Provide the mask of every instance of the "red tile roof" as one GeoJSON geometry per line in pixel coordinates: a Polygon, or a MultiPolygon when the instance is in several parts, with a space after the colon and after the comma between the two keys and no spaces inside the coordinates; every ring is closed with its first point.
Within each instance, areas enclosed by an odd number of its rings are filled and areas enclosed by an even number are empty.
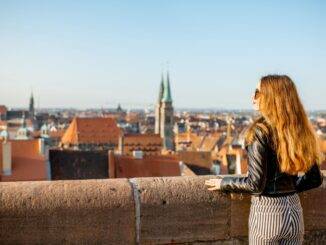
{"type": "Polygon", "coordinates": [[[8,176],[6,176],[2,175],[2,177],[1,181],[26,181],[43,180],[47,180],[47,167],[45,163],[45,159],[43,157],[35,158],[27,158],[13,157],[12,162],[12,175],[8,176]]]}
{"type": "Polygon", "coordinates": [[[186,142],[189,143],[189,148],[195,150],[199,148],[204,137],[203,135],[198,135],[195,133],[190,132],[186,132],[184,133],[180,133],[176,135],[175,139],[175,143],[178,145],[186,143],[186,142]]]}
{"type": "Polygon", "coordinates": [[[144,177],[149,177],[172,176],[181,176],[181,173],[179,165],[179,161],[176,157],[166,156],[145,156],[141,159],[135,159],[134,157],[121,155],[115,155],[114,159],[116,171],[116,178],[121,178],[144,177]]]}
{"type": "Polygon", "coordinates": [[[10,140],[12,149],[12,157],[31,158],[38,158],[40,154],[39,151],[40,148],[39,141],[38,139],[33,139],[31,140],[10,140]]]}
{"type": "Polygon", "coordinates": [[[209,135],[205,136],[202,142],[201,141],[200,150],[203,151],[212,151],[216,145],[218,141],[222,135],[222,133],[210,133],[209,135]]]}
{"type": "Polygon", "coordinates": [[[185,163],[201,167],[209,168],[209,170],[212,166],[212,161],[211,152],[209,151],[180,151],[176,154],[178,154],[178,158],[185,163]]]}
{"type": "Polygon", "coordinates": [[[163,140],[160,136],[159,134],[127,134],[125,135],[124,136],[124,153],[127,154],[132,154],[133,149],[134,150],[141,150],[146,154],[161,154],[161,152],[163,144],[163,140]]]}
{"type": "MultiPolygon", "coordinates": [[[[47,173],[47,169],[46,160],[44,156],[39,153],[39,140],[34,139],[32,140],[14,140],[8,141],[11,143],[12,157],[12,173],[10,176],[6,176],[2,175],[1,181],[17,181],[40,180],[47,180],[48,178],[47,173]]],[[[2,145],[0,145],[0,153],[1,151],[0,157],[2,154],[2,145]]],[[[1,156],[0,160],[2,166],[2,157],[1,156]]]]}
{"type": "Polygon", "coordinates": [[[109,117],[97,118],[81,118],[75,117],[61,139],[62,144],[70,144],[74,145],[83,144],[90,144],[95,143],[93,144],[109,143],[118,144],[120,132],[120,128],[117,125],[115,119],[109,117]]]}

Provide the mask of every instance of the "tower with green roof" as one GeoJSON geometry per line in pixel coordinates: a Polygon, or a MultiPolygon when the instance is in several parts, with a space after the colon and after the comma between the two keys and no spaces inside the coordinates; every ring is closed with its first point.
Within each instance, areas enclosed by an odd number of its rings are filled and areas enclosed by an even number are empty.
{"type": "Polygon", "coordinates": [[[173,130],[174,122],[174,109],[173,109],[171,92],[170,83],[169,73],[168,72],[165,80],[162,74],[158,101],[155,112],[155,133],[160,134],[163,139],[163,145],[164,149],[169,150],[174,150],[174,134],[173,130]]]}
{"type": "Polygon", "coordinates": [[[161,79],[159,90],[159,94],[157,103],[155,109],[155,134],[160,134],[160,123],[161,119],[160,113],[161,109],[161,102],[163,97],[164,89],[164,79],[163,74],[162,72],[161,79]]]}
{"type": "Polygon", "coordinates": [[[169,73],[167,71],[167,78],[164,83],[164,89],[162,99],[161,101],[164,102],[171,102],[172,104],[172,99],[170,85],[169,73]]]}

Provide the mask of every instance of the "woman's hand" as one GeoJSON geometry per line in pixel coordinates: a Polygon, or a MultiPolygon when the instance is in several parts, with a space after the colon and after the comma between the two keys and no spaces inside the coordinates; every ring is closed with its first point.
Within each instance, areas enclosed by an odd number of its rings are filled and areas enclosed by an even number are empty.
{"type": "Polygon", "coordinates": [[[215,179],[210,179],[205,181],[205,185],[206,185],[210,186],[211,187],[207,189],[211,191],[216,190],[220,190],[220,189],[222,178],[217,178],[215,179]]]}

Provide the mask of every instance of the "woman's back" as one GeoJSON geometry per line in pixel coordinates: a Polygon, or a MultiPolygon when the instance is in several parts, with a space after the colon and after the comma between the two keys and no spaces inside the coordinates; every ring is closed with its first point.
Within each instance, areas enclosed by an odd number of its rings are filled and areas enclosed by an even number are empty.
{"type": "Polygon", "coordinates": [[[319,167],[317,163],[313,164],[306,174],[300,177],[298,175],[294,175],[287,173],[281,171],[279,162],[275,151],[271,144],[270,138],[258,126],[255,130],[254,141],[250,144],[246,146],[246,148],[248,155],[248,176],[244,178],[231,176],[225,177],[223,179],[220,187],[222,191],[243,192],[255,195],[272,196],[283,196],[311,189],[319,186],[323,180],[319,167]]]}
{"type": "MultiPolygon", "coordinates": [[[[299,197],[297,193],[320,186],[323,180],[321,172],[318,165],[321,161],[321,156],[316,134],[308,119],[300,100],[295,86],[292,80],[286,75],[270,75],[261,78],[253,97],[253,103],[256,109],[260,111],[262,115],[249,128],[245,139],[248,156],[248,173],[246,177],[232,176],[223,177],[220,181],[211,181],[218,184],[216,189],[228,192],[252,193],[249,223],[249,244],[301,244],[303,240],[304,228],[303,213],[299,197]],[[298,176],[302,171],[304,175],[298,176]]],[[[212,184],[209,179],[208,184],[212,184]]]]}
{"type": "MultiPolygon", "coordinates": [[[[300,183],[301,178],[296,174],[291,174],[280,171],[280,165],[275,148],[275,146],[272,142],[272,137],[258,127],[257,127],[255,131],[255,143],[251,145],[247,145],[246,149],[248,153],[248,156],[252,162],[255,165],[253,170],[257,174],[263,172],[267,172],[264,174],[265,182],[265,186],[263,191],[259,194],[266,196],[282,196],[286,195],[291,194],[316,187],[320,185],[322,181],[322,176],[319,168],[317,164],[312,165],[312,167],[307,173],[309,177],[309,181],[305,180],[305,186],[302,186],[300,183]],[[255,164],[256,160],[257,161],[265,161],[267,164],[255,164]],[[258,159],[260,155],[262,159],[258,159]],[[266,167],[263,169],[259,167],[266,167]]],[[[262,123],[266,124],[266,121],[263,120],[262,123]]]]}

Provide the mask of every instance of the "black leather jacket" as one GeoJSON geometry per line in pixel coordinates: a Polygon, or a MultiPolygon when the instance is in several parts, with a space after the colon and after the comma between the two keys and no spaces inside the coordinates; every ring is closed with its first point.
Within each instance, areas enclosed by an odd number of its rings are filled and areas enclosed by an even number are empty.
{"type": "Polygon", "coordinates": [[[318,165],[314,164],[311,169],[302,176],[290,175],[289,174],[280,172],[275,151],[270,146],[269,140],[265,133],[260,128],[256,127],[254,140],[251,144],[246,146],[246,148],[248,155],[248,173],[247,177],[243,177],[227,176],[222,178],[221,185],[221,191],[226,191],[240,193],[249,193],[254,195],[273,196],[280,196],[287,195],[304,191],[320,186],[322,184],[323,178],[322,174],[318,165]]]}

